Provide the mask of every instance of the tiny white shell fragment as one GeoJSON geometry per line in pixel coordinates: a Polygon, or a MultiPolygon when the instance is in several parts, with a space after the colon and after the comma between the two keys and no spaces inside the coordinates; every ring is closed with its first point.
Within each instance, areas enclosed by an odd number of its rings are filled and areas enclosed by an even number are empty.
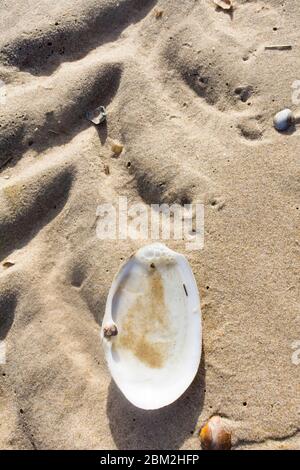
{"type": "Polygon", "coordinates": [[[289,109],[287,108],[277,113],[274,118],[274,127],[279,131],[285,131],[293,124],[295,120],[293,112],[289,109]]]}
{"type": "Polygon", "coordinates": [[[225,10],[229,10],[233,7],[232,0],[213,0],[216,5],[220,8],[224,9],[225,10]]]}
{"type": "Polygon", "coordinates": [[[92,122],[96,125],[98,125],[102,123],[106,120],[106,116],[107,116],[105,107],[103,106],[99,106],[99,107],[92,111],[88,111],[86,114],[86,118],[92,122]]]}
{"type": "Polygon", "coordinates": [[[200,301],[197,286],[191,269],[188,262],[184,256],[171,250],[162,244],[156,243],[141,248],[123,264],[113,281],[108,296],[101,331],[101,336],[107,363],[113,379],[127,399],[136,406],[143,409],[157,409],[170,404],[179,398],[191,384],[197,372],[200,363],[202,339],[200,301]],[[113,336],[107,334],[111,325],[115,325],[117,334],[113,336]]]}

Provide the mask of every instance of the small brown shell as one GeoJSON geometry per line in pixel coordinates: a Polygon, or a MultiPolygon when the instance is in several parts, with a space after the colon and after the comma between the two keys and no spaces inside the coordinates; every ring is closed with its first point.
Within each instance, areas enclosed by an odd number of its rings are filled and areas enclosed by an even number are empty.
{"type": "Polygon", "coordinates": [[[11,261],[4,261],[2,264],[3,267],[6,268],[6,269],[15,265],[15,263],[11,261]]]}
{"type": "Polygon", "coordinates": [[[114,155],[114,156],[118,156],[122,153],[123,149],[124,148],[122,144],[117,143],[113,143],[111,146],[112,151],[114,155]]]}
{"type": "Polygon", "coordinates": [[[103,328],[103,334],[105,338],[109,338],[117,335],[118,334],[118,330],[116,325],[114,324],[110,324],[112,325],[105,325],[103,328]]]}
{"type": "Polygon", "coordinates": [[[200,436],[201,444],[202,448],[206,450],[231,450],[231,433],[226,427],[220,416],[214,416],[208,420],[208,421],[202,428],[200,432],[200,436]]]}

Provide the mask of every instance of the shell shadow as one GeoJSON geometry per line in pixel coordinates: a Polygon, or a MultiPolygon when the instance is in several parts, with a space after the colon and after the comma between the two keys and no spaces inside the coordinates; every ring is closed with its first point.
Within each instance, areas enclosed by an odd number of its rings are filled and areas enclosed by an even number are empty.
{"type": "Polygon", "coordinates": [[[107,120],[100,125],[95,127],[98,133],[99,138],[102,146],[104,146],[105,145],[108,134],[108,131],[107,120]]]}
{"type": "Polygon", "coordinates": [[[4,292],[6,293],[1,293],[0,304],[0,341],[6,340],[5,339],[13,323],[14,319],[15,310],[17,303],[17,299],[14,293],[8,292],[4,292]]]}
{"type": "Polygon", "coordinates": [[[286,135],[293,135],[296,131],[296,129],[297,131],[296,126],[294,122],[286,131],[277,131],[278,133],[286,135]]]}
{"type": "Polygon", "coordinates": [[[194,381],[184,394],[175,402],[168,406],[158,410],[148,411],[134,407],[122,394],[113,381],[111,381],[108,392],[107,411],[111,433],[117,448],[121,450],[175,450],[180,448],[183,443],[190,435],[194,433],[198,419],[203,407],[205,391],[205,356],[203,350],[200,366],[194,381]]]}
{"type": "Polygon", "coordinates": [[[215,9],[217,13],[220,13],[228,15],[232,21],[234,18],[234,8],[227,9],[227,10],[222,8],[218,6],[217,5],[215,9]]]}

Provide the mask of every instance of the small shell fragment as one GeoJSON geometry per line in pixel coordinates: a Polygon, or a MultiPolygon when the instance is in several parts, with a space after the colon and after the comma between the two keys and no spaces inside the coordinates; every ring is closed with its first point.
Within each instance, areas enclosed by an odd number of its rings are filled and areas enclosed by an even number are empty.
{"type": "Polygon", "coordinates": [[[271,45],[269,46],[265,46],[265,50],[277,50],[279,51],[292,50],[292,45],[271,45]]]}
{"type": "Polygon", "coordinates": [[[154,10],[154,14],[156,19],[161,18],[163,14],[163,10],[157,8],[157,9],[154,10]]]}
{"type": "Polygon", "coordinates": [[[213,0],[216,5],[220,8],[221,8],[225,10],[230,10],[233,6],[232,0],[213,0]]]}
{"type": "Polygon", "coordinates": [[[99,106],[99,107],[92,111],[88,111],[86,114],[86,118],[92,122],[96,125],[98,125],[102,123],[107,120],[106,119],[107,115],[106,110],[104,106],[99,106]]]}
{"type": "Polygon", "coordinates": [[[2,266],[7,269],[8,268],[9,268],[15,265],[15,263],[11,261],[6,261],[2,263],[2,266]]]}
{"type": "Polygon", "coordinates": [[[111,174],[110,173],[110,169],[109,165],[105,164],[103,168],[104,169],[104,173],[107,175],[111,174]]]}
{"type": "Polygon", "coordinates": [[[274,123],[274,127],[279,131],[285,131],[294,124],[295,120],[294,114],[293,113],[290,109],[286,108],[276,114],[273,121],[274,123]]]}
{"type": "Polygon", "coordinates": [[[200,437],[201,445],[204,450],[231,450],[231,433],[226,427],[221,417],[219,416],[214,416],[208,420],[208,421],[202,428],[200,433],[200,437]]]}
{"type": "Polygon", "coordinates": [[[124,148],[122,144],[117,143],[113,143],[111,146],[112,151],[114,155],[114,156],[118,156],[122,153],[123,149],[124,148]]]}

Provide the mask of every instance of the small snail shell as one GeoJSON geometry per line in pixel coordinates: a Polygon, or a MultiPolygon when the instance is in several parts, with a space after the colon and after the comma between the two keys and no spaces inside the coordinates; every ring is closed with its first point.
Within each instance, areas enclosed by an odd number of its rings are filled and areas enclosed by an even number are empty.
{"type": "Polygon", "coordinates": [[[218,416],[214,416],[208,420],[201,430],[200,435],[201,445],[203,449],[208,450],[231,450],[231,434],[224,424],[222,419],[218,416]]]}
{"type": "Polygon", "coordinates": [[[293,112],[289,109],[287,108],[277,113],[274,118],[274,127],[279,131],[285,131],[295,122],[295,118],[293,112]]]}
{"type": "Polygon", "coordinates": [[[105,338],[109,338],[118,334],[118,330],[116,325],[114,324],[108,324],[103,327],[103,335],[105,338]]]}

